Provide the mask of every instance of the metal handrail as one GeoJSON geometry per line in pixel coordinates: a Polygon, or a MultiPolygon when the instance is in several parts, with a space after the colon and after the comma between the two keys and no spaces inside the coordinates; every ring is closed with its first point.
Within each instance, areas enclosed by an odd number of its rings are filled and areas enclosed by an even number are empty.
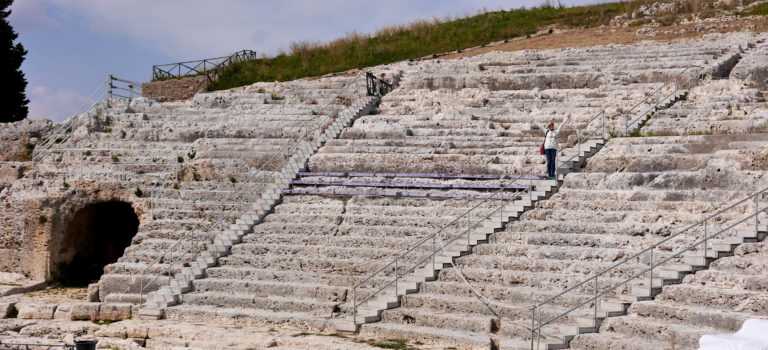
{"type": "Polygon", "coordinates": [[[134,94],[137,93],[140,97],[142,93],[142,84],[140,83],[128,80],[117,78],[110,74],[107,79],[108,83],[108,94],[111,99],[115,97],[115,96],[131,100],[134,98],[134,94]],[[125,96],[114,92],[114,90],[129,92],[129,96],[125,96]],[[127,88],[114,84],[119,83],[126,84],[127,88]]]}
{"type": "MultiPolygon", "coordinates": [[[[503,186],[492,194],[486,199],[479,202],[474,206],[460,215],[437,231],[421,239],[389,262],[389,263],[371,273],[365,278],[352,287],[353,295],[353,324],[357,324],[356,320],[357,310],[360,306],[367,302],[394,283],[397,296],[397,285],[399,278],[411,272],[432,259],[433,270],[435,266],[435,256],[443,250],[436,247],[436,242],[437,236],[441,234],[453,225],[466,217],[468,221],[467,229],[461,232],[440,245],[451,244],[466,234],[469,240],[471,232],[483,221],[503,210],[511,201],[504,202],[503,198],[504,190],[511,189],[516,185],[514,181],[507,186],[503,186]],[[357,291],[361,286],[380,274],[385,271],[390,269],[395,265],[395,277],[384,285],[365,298],[358,302],[357,299],[357,291]],[[432,248],[430,254],[413,264],[400,275],[398,262],[416,249],[424,245],[431,240],[432,242],[432,248]],[[479,219],[473,224],[469,224],[471,213],[485,203],[496,200],[496,194],[501,198],[502,205],[495,209],[489,214],[479,219]]],[[[532,200],[532,192],[534,188],[532,181],[541,177],[531,175],[526,177],[529,181],[529,185],[522,191],[515,191],[515,193],[528,193],[529,200],[532,200]]]]}
{"type": "Polygon", "coordinates": [[[73,126],[77,124],[85,113],[81,114],[81,113],[85,107],[90,106],[89,110],[93,108],[98,100],[101,100],[105,93],[105,91],[101,91],[109,84],[108,80],[104,80],[91,94],[86,100],[71,117],[51,133],[47,139],[39,143],[35,147],[34,154],[32,158],[34,165],[38,164],[45,158],[52,153],[51,150],[56,144],[64,142],[69,139],[74,128],[73,126]],[[99,98],[95,98],[98,94],[99,98]]]}
{"type": "MultiPolygon", "coordinates": [[[[333,112],[327,115],[319,114],[317,118],[304,120],[298,127],[305,128],[309,125],[314,127],[311,129],[305,129],[300,137],[294,142],[285,146],[262,165],[260,169],[255,172],[239,184],[237,189],[236,187],[224,201],[229,201],[237,195],[241,195],[238,204],[227,210],[220,210],[220,214],[216,220],[208,220],[213,218],[214,212],[208,215],[200,220],[200,226],[207,221],[211,223],[202,230],[205,232],[210,232],[210,230],[220,224],[224,218],[245,204],[246,199],[257,190],[254,189],[246,193],[239,189],[247,183],[249,183],[259,175],[263,176],[259,183],[266,183],[267,179],[275,175],[290,158],[285,156],[294,154],[297,149],[307,140],[311,133],[321,128],[325,121],[336,117],[333,112]],[[288,158],[283,162],[270,171],[266,169],[277,157],[283,157],[288,158]],[[324,117],[326,118],[316,126],[311,125],[312,121],[324,117]]],[[[180,237],[175,243],[143,269],[140,275],[139,293],[143,299],[143,293],[156,281],[167,272],[169,272],[173,266],[181,261],[184,256],[194,247],[204,239],[211,239],[205,235],[201,235],[192,241],[190,245],[169,264],[152,278],[148,283],[144,283],[145,275],[169,254],[173,253],[180,247],[182,242],[186,242],[190,235],[198,230],[189,230],[180,237]]],[[[338,96],[343,95],[358,82],[358,77],[356,77],[342,89],[338,96]]],[[[325,105],[322,109],[334,106],[335,100],[325,105]]]]}
{"type": "MultiPolygon", "coordinates": [[[[625,122],[625,137],[628,133],[628,127],[644,117],[651,111],[656,108],[664,101],[678,92],[691,85],[697,75],[693,75],[682,85],[678,82],[678,78],[684,73],[693,68],[704,68],[696,65],[692,65],[687,67],[668,80],[660,87],[655,90],[649,95],[626,111],[622,113],[627,115],[645,103],[651,97],[655,97],[655,103],[646,111],[630,122],[625,122]],[[673,83],[677,86],[672,92],[659,100],[658,93],[673,83]]],[[[557,169],[580,156],[581,152],[581,139],[588,140],[598,131],[602,131],[601,137],[602,141],[607,139],[606,128],[607,124],[605,118],[605,109],[585,123],[583,128],[577,130],[577,140],[576,144],[577,152],[566,159],[561,161],[557,169]],[[585,130],[586,135],[582,137],[582,129],[586,129],[593,121],[601,117],[601,121],[594,129],[588,132],[585,130]]]]}
{"type": "MultiPolygon", "coordinates": [[[[764,212],[768,212],[768,207],[759,210],[759,197],[768,191],[768,187],[758,191],[688,226],[676,233],[658,242],[591,276],[579,283],[531,307],[536,310],[571,292],[588,284],[593,284],[597,286],[600,277],[647,254],[651,256],[648,267],[623,280],[599,293],[596,288],[593,296],[571,308],[545,321],[539,317],[538,325],[531,329],[533,337],[536,333],[541,333],[541,328],[546,326],[580,308],[593,302],[596,316],[598,299],[610,293],[647,273],[650,273],[649,293],[654,287],[653,282],[653,269],[658,267],[702,245],[704,249],[703,255],[706,259],[708,240],[720,235],[753,218],[755,231],[758,231],[759,223],[758,216],[764,212]],[[687,246],[683,247],[675,253],[659,261],[653,262],[653,251],[668,241],[694,229],[704,225],[704,237],[687,246]],[[711,220],[736,207],[753,199],[755,203],[753,213],[712,234],[707,233],[707,223],[711,220]]],[[[536,323],[533,317],[532,324],[536,323]]]]}
{"type": "MultiPolygon", "coordinates": [[[[374,297],[393,284],[396,284],[399,277],[397,270],[395,273],[395,279],[390,281],[367,297],[361,301],[357,303],[356,295],[356,291],[363,284],[367,282],[384,271],[390,269],[393,265],[397,266],[397,262],[408,254],[424,244],[448,227],[453,224],[479,206],[483,201],[459,217],[436,232],[415,243],[412,247],[401,254],[389,263],[370,274],[360,282],[352,287],[353,293],[353,323],[356,324],[357,308],[374,297]]],[[[585,124],[585,128],[596,119],[601,117],[601,123],[593,130],[586,135],[585,140],[594,135],[597,131],[602,130],[602,140],[607,139],[605,131],[606,124],[605,117],[605,111],[603,110],[592,118],[585,124]]],[[[673,79],[675,80],[676,88],[673,93],[660,100],[657,98],[652,108],[656,108],[661,101],[679,91],[682,87],[678,84],[677,80],[682,74],[691,68],[699,66],[692,66],[686,68],[677,74],[656,90],[651,94],[656,94],[664,88],[670,85],[673,79]]],[[[576,153],[560,163],[560,166],[580,156],[582,139],[581,136],[581,129],[577,129],[577,151],[576,153]]],[[[409,273],[435,255],[437,252],[433,247],[433,252],[427,258],[423,259],[407,270],[403,275],[409,273]]],[[[472,228],[468,226],[468,229],[450,240],[447,244],[452,243],[466,232],[468,235],[472,228]]],[[[629,113],[647,101],[647,97],[624,113],[629,113]]],[[[496,211],[503,210],[505,203],[500,207],[493,211],[492,216],[496,211]]],[[[685,84],[686,88],[694,79],[689,79],[685,84]]],[[[488,218],[487,217],[477,221],[479,222],[488,218]]],[[[532,189],[528,188],[529,194],[532,189]]],[[[528,329],[534,329],[532,328],[522,327],[528,329]]]]}
{"type": "Polygon", "coordinates": [[[153,65],[153,71],[152,80],[176,78],[193,75],[206,75],[209,83],[215,81],[219,77],[223,70],[228,68],[235,63],[257,59],[257,52],[250,50],[242,50],[232,54],[232,55],[206,59],[189,61],[178,62],[169,64],[153,65]],[[181,72],[184,68],[184,73],[181,72]]]}
{"type": "Polygon", "coordinates": [[[71,117],[50,134],[48,138],[35,146],[35,153],[32,159],[35,165],[39,164],[42,160],[52,153],[54,145],[66,142],[70,137],[75,128],[75,125],[79,124],[87,113],[89,111],[95,107],[98,101],[102,101],[106,97],[112,99],[117,98],[133,99],[135,92],[140,94],[141,88],[141,84],[116,77],[110,74],[93,92],[71,117]],[[114,92],[114,90],[129,91],[129,96],[124,96],[114,92]],[[86,106],[91,106],[85,113],[81,114],[86,106]],[[127,89],[117,84],[127,84],[127,89]]]}

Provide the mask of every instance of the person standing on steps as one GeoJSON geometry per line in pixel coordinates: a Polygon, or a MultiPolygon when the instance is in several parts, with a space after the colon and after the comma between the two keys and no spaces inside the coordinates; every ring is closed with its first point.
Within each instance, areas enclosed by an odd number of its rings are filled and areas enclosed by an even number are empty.
{"type": "Polygon", "coordinates": [[[545,139],[543,147],[547,162],[547,173],[549,179],[555,179],[556,173],[556,158],[558,143],[557,145],[557,140],[559,133],[564,125],[570,120],[571,114],[569,113],[555,130],[554,122],[549,122],[545,129],[541,124],[534,122],[534,117],[530,116],[530,121],[545,133],[545,139]]]}

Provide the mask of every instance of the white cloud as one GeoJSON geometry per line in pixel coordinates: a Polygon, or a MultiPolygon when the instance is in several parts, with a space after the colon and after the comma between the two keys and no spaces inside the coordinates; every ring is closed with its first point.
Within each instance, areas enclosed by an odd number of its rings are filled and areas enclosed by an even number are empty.
{"type": "Polygon", "coordinates": [[[302,40],[325,41],[333,39],[352,31],[371,32],[385,25],[404,24],[416,18],[474,13],[484,6],[490,10],[531,5],[521,0],[440,0],[428,1],[394,0],[375,2],[352,0],[294,0],[272,1],[224,0],[217,1],[203,0],[187,0],[183,1],[161,0],[106,1],[101,0],[30,0],[55,4],[58,10],[80,18],[92,30],[103,35],[129,38],[136,45],[179,59],[192,59],[218,56],[244,49],[251,49],[272,54],[280,48],[287,48],[290,42],[302,40]]]}
{"type": "Polygon", "coordinates": [[[28,88],[27,95],[30,101],[29,106],[29,119],[42,119],[44,118],[56,121],[60,121],[68,118],[77,111],[77,110],[87,98],[87,97],[68,89],[53,89],[46,86],[33,86],[28,88]]]}
{"type": "Polygon", "coordinates": [[[11,15],[9,19],[14,28],[18,32],[33,32],[42,31],[50,29],[56,29],[60,27],[59,23],[55,19],[50,16],[48,12],[51,0],[16,0],[11,7],[11,15]]]}

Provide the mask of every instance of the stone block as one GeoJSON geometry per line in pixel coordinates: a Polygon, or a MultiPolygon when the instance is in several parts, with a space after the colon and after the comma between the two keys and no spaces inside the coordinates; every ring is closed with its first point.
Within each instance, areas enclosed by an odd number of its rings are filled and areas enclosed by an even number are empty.
{"type": "Polygon", "coordinates": [[[128,338],[141,338],[143,339],[148,337],[148,327],[146,326],[141,325],[137,324],[133,324],[126,327],[126,333],[128,338]]]}
{"type": "Polygon", "coordinates": [[[99,284],[97,283],[93,283],[88,285],[87,292],[87,298],[89,302],[99,302],[99,284]]]}
{"type": "Polygon", "coordinates": [[[114,338],[125,339],[127,335],[126,328],[119,325],[112,325],[108,326],[102,327],[94,332],[95,337],[103,337],[114,338]]]}
{"type": "Polygon", "coordinates": [[[58,304],[47,304],[39,303],[23,302],[17,304],[16,307],[18,311],[18,318],[23,319],[53,319],[54,314],[58,304]]]}
{"type": "Polygon", "coordinates": [[[71,312],[71,320],[99,320],[100,303],[78,303],[72,305],[71,312]]]}
{"type": "Polygon", "coordinates": [[[54,314],[54,319],[62,319],[67,320],[71,319],[71,312],[72,304],[70,303],[63,303],[59,304],[54,314]]]}
{"type": "Polygon", "coordinates": [[[100,320],[119,321],[131,318],[132,312],[132,305],[130,304],[106,303],[101,305],[99,313],[100,320]]]}

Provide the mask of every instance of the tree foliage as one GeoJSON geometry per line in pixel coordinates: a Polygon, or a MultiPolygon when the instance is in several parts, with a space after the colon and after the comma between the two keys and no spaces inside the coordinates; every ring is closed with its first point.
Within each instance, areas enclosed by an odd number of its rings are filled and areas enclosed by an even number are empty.
{"type": "Polygon", "coordinates": [[[10,7],[14,0],[0,0],[0,122],[5,123],[12,122],[24,119],[28,113],[28,100],[25,94],[27,82],[23,73],[20,68],[25,56],[27,52],[21,43],[13,43],[18,38],[18,34],[14,31],[8,20],[11,13],[10,7]]]}

